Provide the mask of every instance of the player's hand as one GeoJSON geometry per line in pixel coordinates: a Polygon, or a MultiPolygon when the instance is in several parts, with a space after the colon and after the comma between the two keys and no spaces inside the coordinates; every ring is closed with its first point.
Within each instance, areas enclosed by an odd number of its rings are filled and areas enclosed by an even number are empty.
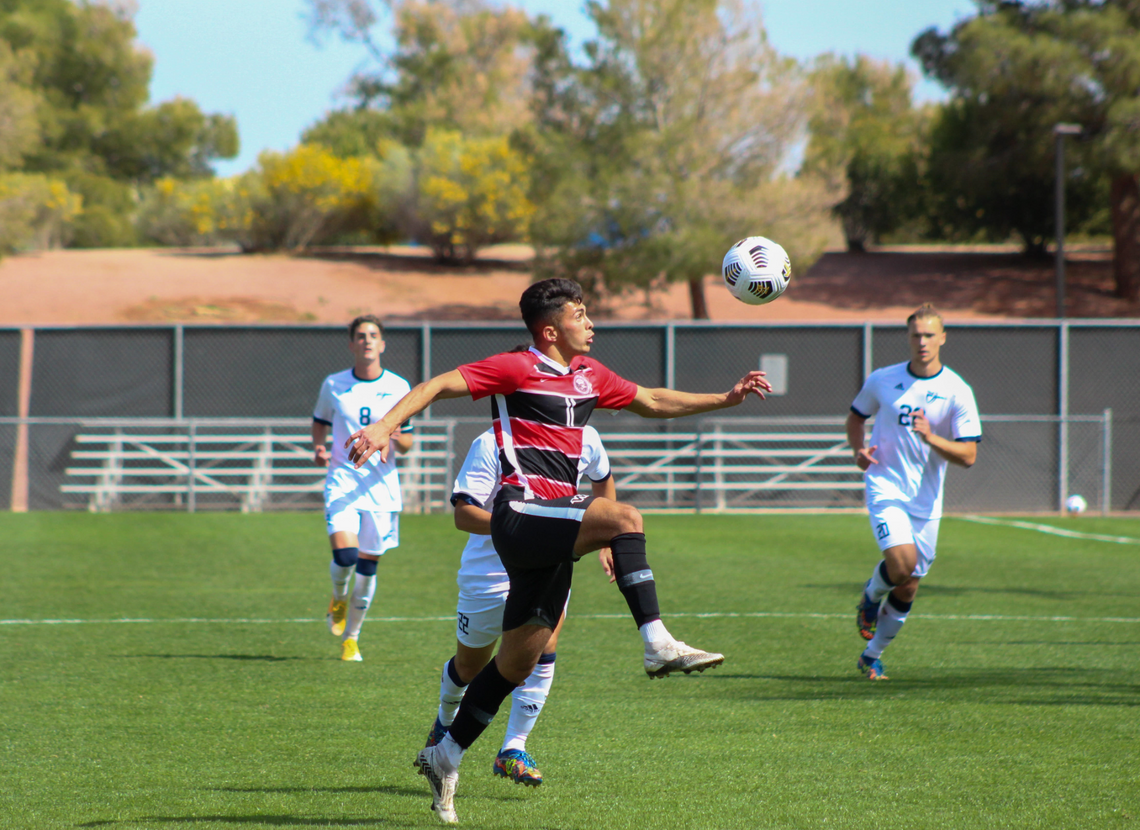
{"type": "Polygon", "coordinates": [[[855,457],[855,461],[857,465],[861,470],[866,471],[871,465],[879,463],[872,454],[878,449],[878,444],[867,448],[862,448],[858,450],[855,457]]]}
{"type": "Polygon", "coordinates": [[[616,575],[614,571],[612,550],[608,547],[604,547],[599,550],[599,560],[605,574],[610,577],[609,581],[612,585],[616,580],[616,575]]]}
{"type": "Polygon", "coordinates": [[[931,434],[931,426],[922,409],[916,409],[910,415],[912,430],[920,436],[924,442],[928,442],[931,434]]]}
{"type": "Polygon", "coordinates": [[[321,445],[314,448],[314,462],[317,467],[327,467],[330,460],[330,453],[325,445],[321,445]]]}
{"type": "Polygon", "coordinates": [[[382,420],[363,428],[349,437],[345,444],[345,448],[349,450],[349,458],[356,468],[361,467],[374,453],[379,452],[382,461],[386,461],[390,453],[390,441],[394,430],[389,429],[382,420]]]}
{"type": "Polygon", "coordinates": [[[736,405],[743,402],[750,393],[756,393],[760,398],[765,399],[765,393],[772,390],[771,384],[766,379],[764,371],[751,371],[727,393],[727,401],[729,405],[736,405]]]}

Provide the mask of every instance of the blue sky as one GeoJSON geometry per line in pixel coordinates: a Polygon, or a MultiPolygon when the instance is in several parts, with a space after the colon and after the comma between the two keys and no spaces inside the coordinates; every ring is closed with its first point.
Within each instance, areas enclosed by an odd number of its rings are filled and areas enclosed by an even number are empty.
{"type": "MultiPolygon", "coordinates": [[[[235,114],[243,144],[238,159],[217,165],[221,176],[248,170],[263,149],[284,150],[296,143],[303,129],[346,101],[338,95],[354,69],[367,65],[363,48],[328,38],[319,46],[308,40],[304,0],[138,0],[137,26],[140,42],[153,52],[156,60],[150,96],[155,103],[179,95],[195,99],[205,111],[235,114]]],[[[804,60],[829,50],[850,55],[857,53],[908,64],[918,74],[908,48],[915,35],[932,25],[944,30],[975,10],[971,0],[767,0],[762,7],[770,41],[780,52],[804,60]]],[[[532,14],[545,13],[566,30],[575,44],[590,38],[593,28],[576,0],[512,0],[532,14]]],[[[920,101],[941,98],[940,87],[923,81],[916,90],[920,101]]]]}

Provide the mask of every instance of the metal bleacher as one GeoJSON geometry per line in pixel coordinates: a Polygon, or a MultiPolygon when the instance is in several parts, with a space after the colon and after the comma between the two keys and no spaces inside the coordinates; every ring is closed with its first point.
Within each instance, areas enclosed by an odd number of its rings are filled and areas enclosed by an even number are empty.
{"type": "MultiPolygon", "coordinates": [[[[88,425],[75,436],[70,465],[64,470],[69,482],[61,487],[62,493],[86,496],[88,510],[102,512],[131,508],[138,509],[181,508],[193,512],[200,509],[239,509],[243,512],[320,507],[326,469],[314,465],[309,421],[290,419],[256,421],[221,419],[180,422],[137,421],[132,423],[88,425]]],[[[412,451],[398,458],[406,509],[410,512],[428,512],[441,509],[447,502],[454,456],[453,424],[446,422],[421,421],[412,451]]]]}
{"type": "MultiPolygon", "coordinates": [[[[137,421],[84,423],[74,437],[62,492],[85,500],[86,509],[99,512],[129,509],[239,509],[244,512],[287,509],[320,509],[325,470],[313,464],[308,420],[243,420],[137,421]]],[[[620,498],[644,509],[713,510],[813,507],[856,507],[861,505],[862,478],[848,451],[841,418],[705,418],[690,422],[695,429],[682,431],[602,432],[620,498]]],[[[406,512],[435,512],[448,509],[451,484],[467,445],[456,446],[456,419],[417,420],[414,449],[399,459],[406,512]]]]}
{"type": "Polygon", "coordinates": [[[602,433],[620,498],[644,508],[716,510],[811,507],[859,507],[862,503],[862,473],[853,462],[842,426],[843,418],[706,418],[695,422],[696,430],[661,433],[602,433]]]}

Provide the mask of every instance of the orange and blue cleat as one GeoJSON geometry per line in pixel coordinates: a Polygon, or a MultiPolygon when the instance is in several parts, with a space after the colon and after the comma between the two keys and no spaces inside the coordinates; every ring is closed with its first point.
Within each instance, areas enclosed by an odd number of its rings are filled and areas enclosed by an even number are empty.
{"type": "Polygon", "coordinates": [[[514,749],[500,751],[495,760],[493,770],[494,774],[501,777],[509,778],[515,782],[530,786],[539,786],[543,780],[541,771],[536,767],[534,759],[525,751],[514,749]]]}

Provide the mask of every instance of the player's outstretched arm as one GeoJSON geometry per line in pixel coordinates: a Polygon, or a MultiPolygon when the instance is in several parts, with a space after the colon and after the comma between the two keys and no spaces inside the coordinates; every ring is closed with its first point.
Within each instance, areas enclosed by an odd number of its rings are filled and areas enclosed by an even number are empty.
{"type": "Polygon", "coordinates": [[[705,413],[739,405],[752,393],[763,399],[772,388],[762,371],[751,371],[728,392],[713,394],[692,393],[664,388],[649,389],[638,386],[634,400],[627,406],[627,410],[646,418],[671,418],[705,413]]]}
{"type": "Polygon", "coordinates": [[[380,452],[382,460],[386,461],[390,450],[390,440],[404,422],[421,412],[437,400],[461,397],[470,394],[466,379],[457,369],[432,378],[412,388],[382,419],[358,431],[348,438],[344,446],[349,449],[349,458],[358,469],[374,452],[380,452]]]}

